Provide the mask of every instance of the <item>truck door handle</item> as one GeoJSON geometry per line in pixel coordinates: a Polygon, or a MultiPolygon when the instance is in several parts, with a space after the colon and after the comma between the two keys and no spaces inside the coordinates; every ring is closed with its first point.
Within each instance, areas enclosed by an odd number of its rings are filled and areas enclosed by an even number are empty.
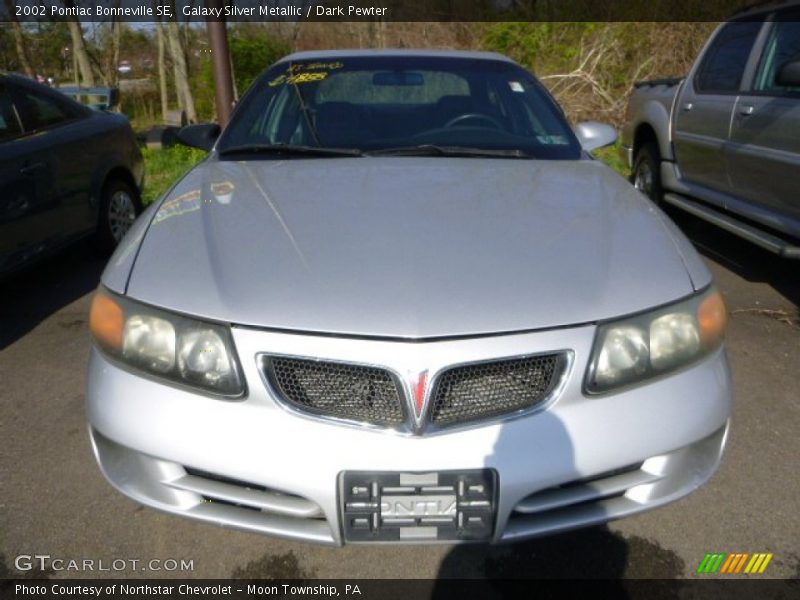
{"type": "Polygon", "coordinates": [[[24,175],[31,175],[45,166],[45,163],[41,162],[37,162],[39,163],[27,164],[20,169],[20,173],[24,175]]]}
{"type": "Polygon", "coordinates": [[[752,115],[754,112],[754,106],[750,105],[744,105],[740,107],[739,112],[741,115],[746,116],[752,115]]]}
{"type": "Polygon", "coordinates": [[[693,107],[693,103],[691,102],[687,102],[682,105],[682,110],[686,112],[691,111],[693,107]]]}

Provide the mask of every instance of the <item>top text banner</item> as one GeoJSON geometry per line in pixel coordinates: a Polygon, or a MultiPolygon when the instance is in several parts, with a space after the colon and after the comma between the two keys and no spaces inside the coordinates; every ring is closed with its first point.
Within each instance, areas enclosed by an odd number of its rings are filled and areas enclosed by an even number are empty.
{"type": "Polygon", "coordinates": [[[366,21],[423,21],[446,22],[512,21],[716,21],[727,19],[748,5],[753,4],[753,0],[221,0],[217,2],[210,0],[12,0],[0,3],[0,21],[16,20],[21,22],[50,21],[77,19],[82,22],[109,22],[115,20],[130,22],[150,22],[158,20],[176,20],[180,22],[203,22],[209,20],[224,20],[232,22],[307,21],[351,22],[366,21]]]}

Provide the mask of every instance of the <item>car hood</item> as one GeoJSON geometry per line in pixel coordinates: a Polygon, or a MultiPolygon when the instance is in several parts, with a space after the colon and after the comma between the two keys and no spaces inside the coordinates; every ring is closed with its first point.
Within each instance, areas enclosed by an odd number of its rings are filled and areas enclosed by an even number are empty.
{"type": "Polygon", "coordinates": [[[418,338],[510,332],[591,322],[640,311],[688,295],[694,288],[673,236],[652,204],[609,168],[593,160],[567,161],[425,157],[346,158],[232,161],[206,160],[174,187],[155,213],[140,246],[126,289],[130,297],[169,309],[231,323],[281,329],[355,335],[418,338]]]}

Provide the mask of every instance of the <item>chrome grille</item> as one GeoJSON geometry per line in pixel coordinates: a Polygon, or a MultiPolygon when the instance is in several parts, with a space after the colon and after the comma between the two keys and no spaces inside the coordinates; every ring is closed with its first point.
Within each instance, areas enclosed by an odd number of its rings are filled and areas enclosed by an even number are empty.
{"type": "Polygon", "coordinates": [[[445,371],[438,376],[431,398],[431,421],[438,425],[448,425],[501,415],[532,407],[546,399],[558,383],[566,365],[566,357],[562,354],[550,354],[522,358],[501,360],[455,367],[445,371]]]}
{"type": "Polygon", "coordinates": [[[265,359],[265,372],[270,383],[288,404],[301,410],[327,416],[388,426],[400,425],[405,422],[402,397],[397,380],[386,370],[374,367],[295,358],[271,356],[265,359]]]}

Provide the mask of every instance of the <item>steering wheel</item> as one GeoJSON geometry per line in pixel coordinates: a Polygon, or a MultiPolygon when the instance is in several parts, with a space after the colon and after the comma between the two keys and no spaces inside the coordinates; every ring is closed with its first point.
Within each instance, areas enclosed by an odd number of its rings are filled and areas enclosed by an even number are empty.
{"type": "Polygon", "coordinates": [[[461,122],[469,120],[479,120],[489,124],[496,129],[503,129],[502,124],[492,117],[484,114],[476,113],[465,113],[451,119],[444,124],[444,128],[450,128],[461,122]]]}

